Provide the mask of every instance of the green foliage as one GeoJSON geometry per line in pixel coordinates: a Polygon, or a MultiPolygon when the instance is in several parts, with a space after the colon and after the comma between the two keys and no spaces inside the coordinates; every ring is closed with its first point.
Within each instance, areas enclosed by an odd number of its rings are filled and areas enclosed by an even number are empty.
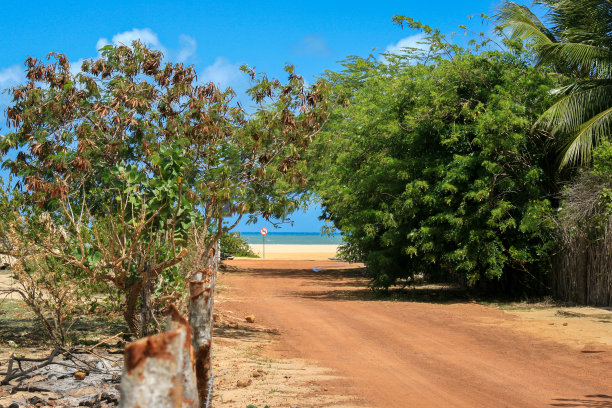
{"type": "Polygon", "coordinates": [[[317,146],[327,153],[327,159],[312,167],[313,189],[321,196],[325,218],[333,222],[344,235],[343,255],[349,259],[366,261],[374,288],[386,288],[419,273],[432,277],[465,280],[472,285],[483,279],[530,285],[539,284],[548,268],[548,256],[553,248],[551,215],[553,211],[546,192],[551,181],[547,171],[550,153],[546,134],[529,130],[538,116],[552,101],[548,90],[558,85],[555,77],[531,66],[517,53],[486,51],[476,55],[453,46],[450,58],[435,53],[426,60],[395,56],[382,63],[373,58],[352,58],[344,62],[345,71],[326,74],[336,93],[346,95],[347,105],[335,111],[325,129],[325,143],[317,146]]]}
{"type": "Polygon", "coordinates": [[[592,151],[602,141],[609,140],[612,130],[612,76],[612,36],[609,31],[612,21],[609,1],[603,0],[568,1],[541,0],[534,3],[544,6],[547,12],[547,25],[525,6],[508,1],[503,4],[497,17],[501,27],[509,29],[512,39],[525,42],[536,53],[538,66],[554,68],[558,72],[572,78],[571,84],[554,90],[560,98],[542,114],[537,125],[552,130],[555,134],[560,151],[560,168],[573,164],[590,164],[592,151]]]}
{"type": "Polygon", "coordinates": [[[593,170],[595,173],[608,178],[612,177],[612,141],[606,141],[596,148],[593,153],[593,170]]]}
{"type": "Polygon", "coordinates": [[[198,83],[194,67],[164,62],[161,53],[135,42],[130,46],[105,46],[99,59],[83,61],[81,72],[74,74],[66,56],[51,52],[48,64],[31,57],[26,60],[27,82],[10,90],[12,102],[7,111],[7,121],[11,131],[0,140],[3,167],[17,178],[14,197],[22,198],[10,204],[26,221],[25,236],[36,249],[49,233],[29,225],[31,220],[44,213],[55,227],[64,229],[66,237],[63,242],[43,248],[52,257],[79,270],[89,280],[113,286],[125,295],[125,317],[130,328],[137,334],[136,310],[141,309],[140,321],[153,320],[148,312],[154,305],[143,305],[152,298],[172,301],[180,297],[186,279],[205,266],[221,236],[237,224],[225,226],[222,219],[229,213],[244,216],[283,217],[301,204],[299,192],[306,183],[301,173],[302,154],[326,120],[329,104],[326,85],[322,80],[307,88],[292,66],[286,66],[287,79],[285,83],[244,68],[251,79],[252,113],[248,114],[234,99],[232,89],[221,90],[213,83],[198,83]],[[191,262],[179,271],[178,264],[188,258],[191,262]]]}
{"type": "Polygon", "coordinates": [[[231,254],[235,256],[244,257],[258,257],[252,250],[248,244],[246,239],[241,237],[238,235],[230,233],[226,233],[220,237],[220,250],[228,254],[231,254]]]}
{"type": "Polygon", "coordinates": [[[598,205],[600,210],[601,218],[600,224],[605,224],[605,222],[610,222],[610,218],[612,217],[612,142],[608,141],[608,142],[603,143],[593,151],[593,174],[600,178],[601,190],[599,194],[598,205]]]}
{"type": "Polygon", "coordinates": [[[48,213],[27,211],[24,207],[24,196],[17,191],[12,191],[12,179],[5,180],[0,177],[0,217],[3,221],[0,225],[0,253],[11,258],[10,269],[15,282],[8,291],[19,295],[36,316],[52,342],[58,345],[66,345],[69,332],[79,315],[87,311],[92,292],[100,287],[88,283],[82,270],[74,265],[65,263],[44,248],[53,247],[57,249],[68,246],[65,230],[56,228],[48,213]],[[34,246],[30,243],[37,239],[38,245],[34,246]]]}

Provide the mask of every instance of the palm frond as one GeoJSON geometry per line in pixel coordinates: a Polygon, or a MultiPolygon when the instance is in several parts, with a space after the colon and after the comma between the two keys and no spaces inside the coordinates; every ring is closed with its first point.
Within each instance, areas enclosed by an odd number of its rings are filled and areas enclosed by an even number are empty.
{"type": "Polygon", "coordinates": [[[532,46],[539,56],[539,65],[554,65],[563,64],[571,70],[579,70],[590,76],[599,77],[609,77],[611,68],[612,58],[612,52],[608,49],[602,47],[581,43],[576,43],[558,42],[560,43],[536,44],[532,46]]]}
{"type": "Polygon", "coordinates": [[[570,133],[578,131],[585,122],[594,115],[612,106],[612,82],[608,80],[603,84],[601,83],[605,81],[590,81],[592,86],[585,89],[577,90],[575,85],[572,86],[570,92],[565,95],[544,112],[536,122],[533,127],[540,127],[553,130],[554,133],[570,133]]]}
{"type": "Polygon", "coordinates": [[[583,164],[589,163],[591,159],[593,149],[604,139],[610,137],[610,132],[612,125],[612,107],[593,117],[582,126],[580,130],[567,141],[560,152],[561,159],[559,169],[561,170],[570,163],[583,164]]]}
{"type": "Polygon", "coordinates": [[[612,37],[612,0],[535,0],[534,4],[543,6],[547,8],[546,19],[548,23],[547,25],[558,39],[558,42],[582,42],[600,46],[609,46],[612,37]]]}
{"type": "Polygon", "coordinates": [[[602,138],[610,138],[612,134],[612,0],[535,0],[534,4],[544,6],[547,10],[545,17],[546,25],[527,7],[508,1],[504,2],[496,17],[501,27],[509,30],[513,39],[522,41],[536,53],[538,65],[550,66],[560,73],[574,80],[573,84],[551,92],[560,95],[560,99],[541,115],[534,127],[541,126],[552,130],[556,136],[569,135],[560,148],[560,169],[571,163],[587,164],[590,160],[592,151],[602,138]]]}
{"type": "Polygon", "coordinates": [[[530,43],[539,45],[550,44],[557,41],[553,33],[548,30],[535,14],[534,14],[526,7],[510,1],[505,1],[500,8],[496,16],[497,21],[500,23],[500,27],[504,29],[510,28],[511,38],[519,40],[528,40],[530,43]]]}

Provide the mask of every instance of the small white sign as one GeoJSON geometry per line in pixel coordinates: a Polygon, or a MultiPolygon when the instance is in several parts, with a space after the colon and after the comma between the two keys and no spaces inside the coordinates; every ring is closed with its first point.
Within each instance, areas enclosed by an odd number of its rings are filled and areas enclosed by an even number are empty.
{"type": "Polygon", "coordinates": [[[265,228],[261,228],[260,232],[262,236],[263,235],[264,236],[268,234],[268,229],[264,227],[265,228]]]}

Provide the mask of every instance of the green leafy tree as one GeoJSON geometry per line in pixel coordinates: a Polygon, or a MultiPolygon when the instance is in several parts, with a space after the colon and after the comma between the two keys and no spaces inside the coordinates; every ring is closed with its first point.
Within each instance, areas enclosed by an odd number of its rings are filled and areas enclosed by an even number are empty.
{"type": "Polygon", "coordinates": [[[447,44],[439,32],[424,26],[433,45],[429,50],[404,56],[387,56],[385,63],[373,58],[352,58],[344,62],[344,71],[326,73],[337,94],[346,96],[346,106],[334,112],[324,132],[324,143],[317,146],[329,153],[328,158],[312,169],[315,176],[314,190],[321,196],[325,217],[342,231],[345,240],[344,251],[346,258],[366,261],[374,288],[387,288],[396,283],[406,283],[417,273],[475,284],[480,281],[500,281],[508,290],[528,286],[540,290],[554,243],[552,236],[551,205],[547,195],[551,181],[546,170],[549,160],[549,134],[530,131],[532,124],[552,100],[547,90],[559,84],[554,76],[531,66],[518,54],[508,51],[483,51],[478,54],[447,44]]]}
{"type": "MultiPolygon", "coordinates": [[[[176,289],[174,268],[181,264],[183,282],[189,282],[189,318],[192,329],[200,403],[208,403],[211,390],[212,309],[216,275],[214,267],[215,249],[221,236],[233,228],[243,216],[282,217],[299,205],[299,198],[293,193],[306,183],[299,166],[303,153],[326,121],[329,107],[326,85],[322,80],[307,88],[292,66],[286,66],[288,81],[284,83],[243,67],[253,82],[248,92],[253,104],[248,113],[233,99],[235,95],[231,88],[223,91],[212,83],[199,84],[193,67],[163,62],[161,53],[135,42],[130,46],[107,46],[101,49],[101,58],[83,62],[80,73],[73,75],[65,55],[52,53],[48,65],[31,57],[26,60],[28,82],[10,90],[14,100],[7,110],[8,125],[12,130],[0,142],[5,167],[20,179],[16,188],[23,191],[23,206],[45,212],[56,226],[70,226],[66,245],[46,247],[48,253],[84,271],[90,280],[110,282],[126,296],[125,318],[132,331],[140,335],[147,334],[154,315],[151,310],[151,294],[162,284],[176,289]],[[238,218],[233,225],[224,225],[223,218],[234,213],[238,218]],[[136,315],[138,304],[140,308],[139,320],[136,315]]],[[[32,240],[32,246],[39,247],[41,241],[32,240]]]]}
{"type": "Polygon", "coordinates": [[[599,0],[574,1],[570,0],[540,0],[533,3],[544,8],[546,12],[546,21],[541,21],[528,7],[512,2],[504,2],[496,18],[503,28],[509,29],[513,39],[523,41],[536,53],[538,66],[554,68],[558,72],[571,78],[573,83],[553,90],[560,98],[543,113],[536,124],[548,129],[552,129],[557,138],[560,149],[560,168],[573,164],[588,164],[591,160],[592,151],[599,143],[610,138],[612,127],[612,36],[610,28],[612,24],[612,15],[609,1],[599,0]]]}
{"type": "Polygon", "coordinates": [[[191,279],[210,262],[219,237],[236,225],[223,225],[223,218],[229,214],[281,217],[299,205],[290,193],[305,182],[296,164],[300,162],[300,152],[306,148],[325,120],[328,107],[324,83],[318,83],[307,89],[291,66],[287,66],[288,80],[286,84],[244,68],[254,84],[249,91],[253,104],[248,114],[234,98],[232,89],[222,91],[212,83],[198,84],[194,67],[163,62],[161,53],[136,42],[131,46],[105,46],[99,59],[83,61],[81,72],[73,75],[67,57],[51,52],[49,64],[29,57],[26,62],[27,83],[10,90],[14,102],[7,110],[8,124],[11,130],[0,142],[5,167],[18,178],[17,188],[24,194],[23,204],[35,211],[46,212],[56,224],[71,229],[70,246],[60,255],[64,261],[88,271],[92,279],[108,280],[127,295],[126,321],[139,334],[135,311],[149,282],[158,282],[159,274],[183,261],[187,247],[191,261],[185,279],[191,279]]]}
{"type": "MultiPolygon", "coordinates": [[[[125,296],[124,316],[133,334],[145,335],[157,324],[152,312],[163,304],[152,298],[152,292],[157,292],[166,302],[175,300],[183,294],[184,278],[178,273],[177,265],[184,258],[187,230],[192,227],[194,212],[188,200],[180,200],[180,184],[178,186],[170,176],[179,165],[168,158],[167,165],[160,172],[160,177],[147,178],[132,166],[117,166],[110,174],[117,177],[98,190],[108,196],[105,202],[96,197],[97,212],[92,211],[86,193],[76,195],[78,199],[58,200],[57,208],[42,208],[32,204],[30,195],[17,189],[10,191],[10,185],[6,183],[0,213],[5,222],[0,231],[3,249],[19,260],[13,269],[23,287],[26,301],[33,306],[44,302],[50,293],[70,287],[91,295],[92,290],[113,292],[115,289],[125,296]],[[53,279],[58,284],[57,290],[45,281],[56,274],[63,279],[53,279]]],[[[81,295],[79,303],[96,302],[81,295]]],[[[63,301],[66,310],[74,305],[63,301]]],[[[50,333],[56,339],[65,337],[50,333]]]]}

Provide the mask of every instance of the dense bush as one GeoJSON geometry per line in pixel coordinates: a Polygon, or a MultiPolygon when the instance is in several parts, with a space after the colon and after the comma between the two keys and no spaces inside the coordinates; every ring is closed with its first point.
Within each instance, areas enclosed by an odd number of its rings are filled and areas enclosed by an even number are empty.
{"type": "Polygon", "coordinates": [[[220,248],[223,253],[230,254],[235,256],[246,257],[258,257],[252,250],[248,244],[247,239],[240,237],[240,235],[232,233],[227,233],[222,235],[220,239],[220,248]]]}
{"type": "Polygon", "coordinates": [[[540,288],[549,266],[549,255],[554,248],[552,210],[548,194],[554,184],[547,170],[552,167],[548,133],[531,131],[532,124],[551,102],[549,90],[557,85],[557,77],[535,68],[515,53],[486,51],[476,54],[454,48],[452,57],[437,57],[425,61],[389,56],[382,62],[371,57],[348,59],[342,72],[326,74],[338,93],[347,95],[347,105],[336,112],[324,130],[327,143],[318,146],[328,151],[328,159],[313,168],[314,190],[321,196],[325,216],[345,235],[344,256],[366,261],[374,288],[386,288],[419,273],[444,279],[457,279],[472,285],[478,282],[498,282],[506,289],[540,288]]]}

